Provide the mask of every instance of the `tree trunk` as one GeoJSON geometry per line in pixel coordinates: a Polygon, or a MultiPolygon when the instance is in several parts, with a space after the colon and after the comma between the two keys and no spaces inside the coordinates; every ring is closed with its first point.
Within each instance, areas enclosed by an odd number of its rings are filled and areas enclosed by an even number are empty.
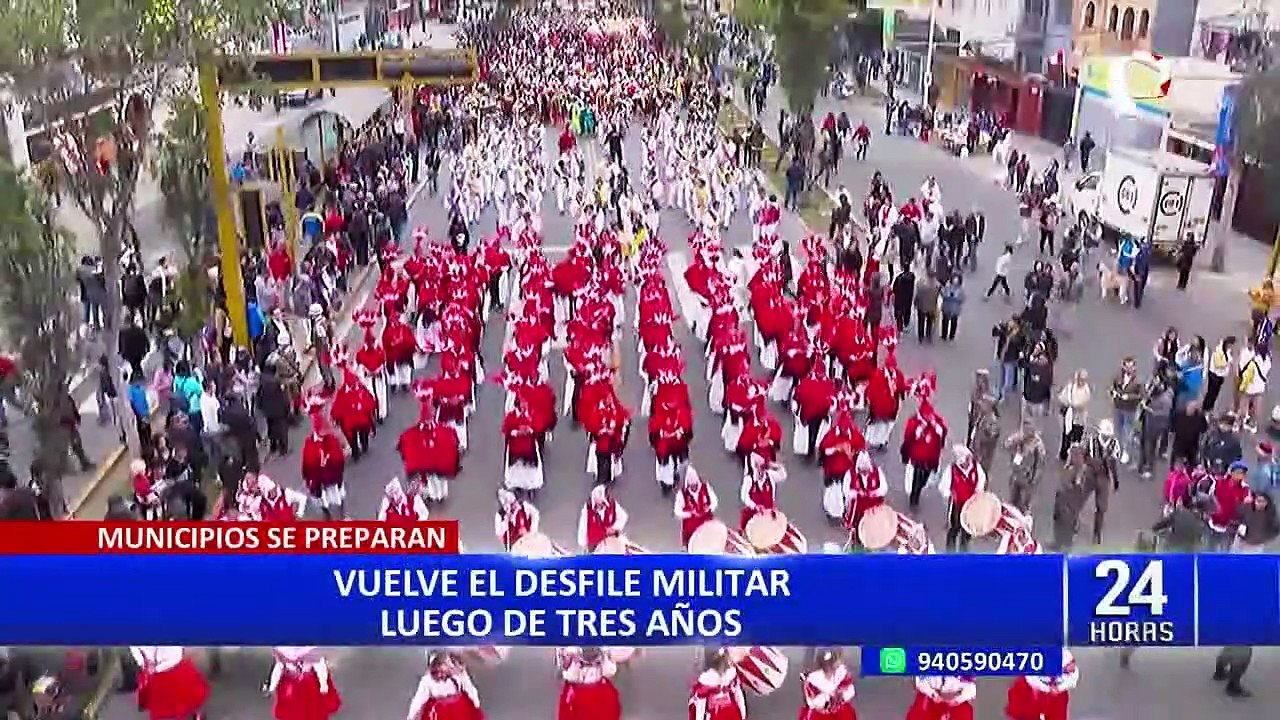
{"type": "Polygon", "coordinates": [[[1241,164],[1233,160],[1230,167],[1226,187],[1224,191],[1220,219],[1212,227],[1213,244],[1210,265],[1211,271],[1224,273],[1229,240],[1233,231],[1232,227],[1241,179],[1244,169],[1241,164]]]}

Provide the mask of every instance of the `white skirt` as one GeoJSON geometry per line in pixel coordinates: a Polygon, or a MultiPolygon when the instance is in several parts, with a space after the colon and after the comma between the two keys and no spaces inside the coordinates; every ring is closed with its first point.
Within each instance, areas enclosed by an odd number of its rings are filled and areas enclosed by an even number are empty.
{"type": "Polygon", "coordinates": [[[344,503],[346,495],[344,487],[342,484],[323,487],[321,491],[319,502],[323,507],[328,508],[339,506],[344,503]]]}
{"type": "Polygon", "coordinates": [[[882,447],[887,445],[895,425],[895,421],[888,421],[886,422],[873,422],[868,424],[865,434],[865,437],[869,445],[873,447],[882,447]]]}
{"type": "Polygon", "coordinates": [[[847,505],[847,499],[844,492],[843,486],[843,482],[836,482],[826,487],[823,492],[823,497],[822,501],[825,514],[830,518],[837,519],[842,519],[847,505]]]}
{"type": "Polygon", "coordinates": [[[670,488],[675,486],[677,461],[673,458],[665,462],[658,460],[655,461],[655,477],[659,485],[670,488]]]}
{"type": "Polygon", "coordinates": [[[449,491],[448,480],[438,475],[428,475],[426,479],[425,487],[424,491],[427,499],[434,501],[442,501],[446,499],[449,491]]]}
{"type": "Polygon", "coordinates": [[[466,422],[454,422],[449,424],[455,431],[458,437],[459,445],[460,452],[466,452],[468,445],[468,427],[466,422]]]}
{"type": "Polygon", "coordinates": [[[795,380],[778,371],[775,375],[769,391],[769,398],[775,402],[785,403],[790,400],[795,380]]]}
{"type": "Polygon", "coordinates": [[[538,462],[532,465],[523,463],[508,463],[506,467],[504,482],[505,487],[510,490],[536,491],[542,488],[544,484],[544,476],[542,468],[541,457],[538,462]]]}
{"type": "Polygon", "coordinates": [[[722,425],[721,435],[725,450],[729,452],[736,450],[738,443],[743,431],[743,426],[741,422],[735,421],[729,413],[726,413],[722,425]]]}

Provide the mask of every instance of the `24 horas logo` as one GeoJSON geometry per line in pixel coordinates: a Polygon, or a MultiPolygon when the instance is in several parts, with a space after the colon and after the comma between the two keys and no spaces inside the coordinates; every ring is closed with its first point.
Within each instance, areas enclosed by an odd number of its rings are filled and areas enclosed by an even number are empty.
{"type": "Polygon", "coordinates": [[[1116,194],[1116,199],[1117,207],[1122,214],[1130,214],[1136,208],[1138,200],[1138,192],[1136,178],[1131,175],[1127,175],[1119,182],[1116,194]]]}

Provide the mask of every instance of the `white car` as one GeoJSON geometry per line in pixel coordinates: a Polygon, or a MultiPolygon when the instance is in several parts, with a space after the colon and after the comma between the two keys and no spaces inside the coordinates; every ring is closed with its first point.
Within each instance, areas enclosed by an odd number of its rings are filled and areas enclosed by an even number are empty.
{"type": "Polygon", "coordinates": [[[1098,192],[1102,174],[1096,171],[1087,174],[1077,179],[1068,187],[1061,191],[1063,206],[1066,216],[1082,222],[1096,215],[1099,201],[1098,192]]]}

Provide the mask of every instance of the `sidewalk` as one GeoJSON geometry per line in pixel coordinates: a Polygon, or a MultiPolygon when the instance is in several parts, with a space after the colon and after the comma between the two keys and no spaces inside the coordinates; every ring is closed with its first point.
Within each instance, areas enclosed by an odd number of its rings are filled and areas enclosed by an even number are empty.
{"type": "MultiPolygon", "coordinates": [[[[100,518],[105,511],[107,497],[121,489],[127,480],[128,450],[120,443],[113,426],[99,426],[96,402],[93,396],[96,386],[89,380],[76,398],[81,403],[80,410],[84,419],[81,428],[86,451],[99,466],[89,473],[64,478],[64,489],[73,515],[80,518],[100,518]]],[[[351,290],[340,311],[334,318],[336,334],[344,338],[352,337],[359,329],[353,322],[352,313],[364,303],[376,277],[376,264],[356,271],[351,280],[351,290]]],[[[245,133],[252,131],[259,137],[267,137],[266,132],[274,133],[285,112],[278,115],[269,108],[262,113],[246,112],[241,125],[245,133]],[[271,128],[266,130],[249,128],[271,128]]],[[[424,42],[433,47],[454,47],[453,27],[428,23],[428,34],[423,34],[416,25],[410,42],[424,42]]],[[[368,102],[380,95],[385,99],[390,93],[380,89],[359,89],[349,92],[339,91],[329,102],[368,102]]],[[[11,444],[13,448],[13,466],[19,477],[25,477],[26,464],[20,464],[20,453],[28,464],[33,442],[28,439],[23,450],[19,450],[16,428],[11,427],[11,444]]],[[[309,385],[316,380],[314,355],[306,355],[301,361],[304,380],[309,385]]],[[[408,205],[412,206],[426,184],[424,179],[408,196],[408,205]]],[[[300,123],[305,114],[294,113],[288,117],[300,123]]],[[[25,436],[30,439],[29,420],[25,436]]],[[[13,426],[20,424],[15,416],[13,426]]]]}

